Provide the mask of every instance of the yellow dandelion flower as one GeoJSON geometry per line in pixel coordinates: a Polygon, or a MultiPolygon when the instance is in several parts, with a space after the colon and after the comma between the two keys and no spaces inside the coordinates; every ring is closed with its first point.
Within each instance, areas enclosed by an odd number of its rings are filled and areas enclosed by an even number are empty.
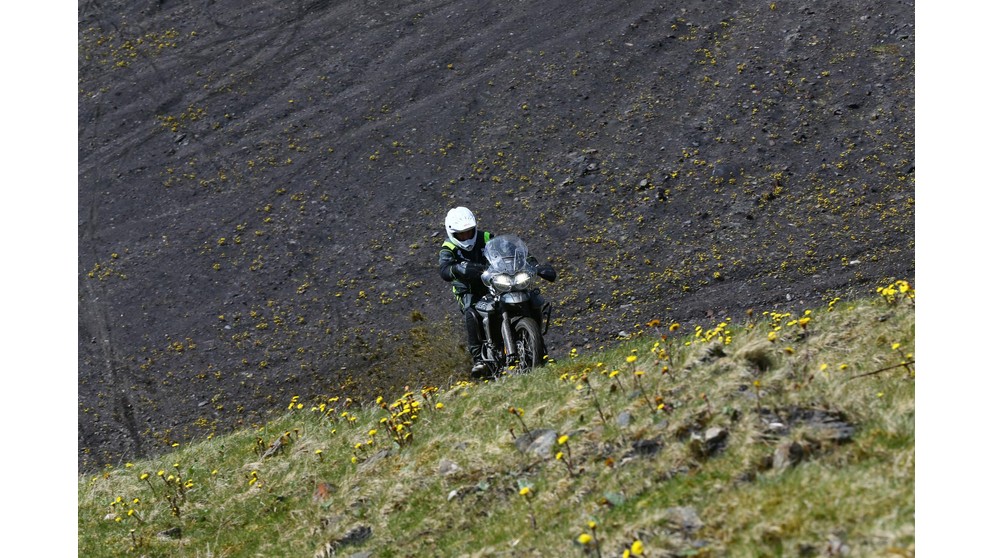
{"type": "Polygon", "coordinates": [[[569,435],[563,435],[558,438],[557,442],[559,445],[563,445],[567,443],[569,439],[569,435]]]}
{"type": "Polygon", "coordinates": [[[768,333],[767,337],[770,342],[773,342],[777,340],[778,336],[776,332],[772,331],[768,333]]]}
{"type": "Polygon", "coordinates": [[[439,402],[435,405],[435,408],[439,410],[444,408],[444,407],[443,403],[439,402]]]}
{"type": "Polygon", "coordinates": [[[587,522],[587,526],[592,530],[595,530],[597,526],[596,522],[591,520],[587,522]]]}
{"type": "Polygon", "coordinates": [[[637,356],[635,355],[631,355],[626,357],[626,362],[629,363],[633,363],[637,361],[637,356]]]}
{"type": "Polygon", "coordinates": [[[644,547],[643,543],[639,540],[635,540],[631,546],[631,553],[635,556],[642,556],[644,552],[644,547]]]}
{"type": "Polygon", "coordinates": [[[521,496],[525,497],[529,495],[531,491],[529,487],[525,486],[519,490],[520,497],[521,496]]]}
{"type": "Polygon", "coordinates": [[[897,350],[900,348],[901,344],[897,342],[891,345],[892,350],[897,350]]]}
{"type": "Polygon", "coordinates": [[[677,323],[673,323],[669,326],[669,330],[670,332],[674,332],[676,331],[680,328],[680,324],[676,322],[677,323]]]}
{"type": "Polygon", "coordinates": [[[579,543],[583,545],[587,545],[593,540],[591,535],[590,535],[586,533],[582,533],[577,539],[579,543]]]}
{"type": "Polygon", "coordinates": [[[558,460],[562,460],[564,456],[563,452],[559,451],[560,452],[557,452],[555,457],[557,461],[558,460]]]}

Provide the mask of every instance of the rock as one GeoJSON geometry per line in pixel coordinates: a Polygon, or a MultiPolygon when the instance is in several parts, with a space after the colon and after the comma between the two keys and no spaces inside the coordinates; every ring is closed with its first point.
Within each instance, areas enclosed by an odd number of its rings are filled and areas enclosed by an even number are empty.
{"type": "Polygon", "coordinates": [[[660,439],[648,439],[644,440],[637,440],[632,443],[632,453],[641,456],[652,456],[662,449],[663,445],[660,439]]]}
{"type": "Polygon", "coordinates": [[[666,509],[664,513],[666,518],[670,525],[684,531],[693,532],[698,530],[704,525],[695,509],[689,505],[684,507],[674,507],[666,509]]]}
{"type": "Polygon", "coordinates": [[[372,536],[372,531],[371,527],[364,525],[359,525],[349,530],[342,538],[338,540],[336,544],[338,547],[348,545],[360,544],[372,536]]]}
{"type": "Polygon", "coordinates": [[[805,426],[804,440],[818,446],[824,443],[846,443],[852,440],[856,430],[855,426],[847,422],[845,417],[841,412],[818,409],[807,409],[794,407],[770,411],[763,411],[761,419],[766,425],[764,435],[771,437],[779,437],[787,434],[796,427],[805,426]]]}
{"type": "Polygon", "coordinates": [[[438,464],[438,473],[442,475],[449,475],[455,473],[461,469],[458,464],[443,457],[438,464]]]}
{"type": "Polygon", "coordinates": [[[697,457],[704,458],[708,458],[720,451],[725,447],[729,433],[724,429],[716,427],[712,427],[706,430],[704,434],[692,433],[689,445],[690,449],[697,457]]]}
{"type": "Polygon", "coordinates": [[[374,468],[376,464],[390,454],[389,450],[384,449],[377,452],[361,463],[358,469],[360,473],[364,473],[374,468]]]}
{"type": "Polygon", "coordinates": [[[181,528],[177,526],[158,532],[157,535],[159,538],[166,539],[180,539],[182,535],[182,531],[181,528]]]}
{"type": "Polygon", "coordinates": [[[524,453],[529,453],[544,457],[551,457],[551,452],[553,447],[557,440],[557,434],[554,430],[548,429],[537,429],[524,434],[516,438],[514,443],[518,450],[524,453]]]}

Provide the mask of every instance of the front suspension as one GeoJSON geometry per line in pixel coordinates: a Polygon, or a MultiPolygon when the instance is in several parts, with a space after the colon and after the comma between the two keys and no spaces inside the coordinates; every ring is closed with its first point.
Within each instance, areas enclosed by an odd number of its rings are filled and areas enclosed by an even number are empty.
{"type": "Polygon", "coordinates": [[[518,359],[516,344],[513,328],[510,320],[510,316],[508,312],[504,311],[502,315],[502,322],[501,326],[504,343],[504,347],[509,362],[516,362],[518,359]]]}

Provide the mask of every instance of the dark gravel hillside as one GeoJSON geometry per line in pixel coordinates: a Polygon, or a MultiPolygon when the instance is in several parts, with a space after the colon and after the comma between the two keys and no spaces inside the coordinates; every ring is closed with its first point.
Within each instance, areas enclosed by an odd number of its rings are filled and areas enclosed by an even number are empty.
{"type": "Polygon", "coordinates": [[[707,326],[747,310],[802,310],[841,296],[869,295],[880,284],[915,277],[915,52],[914,3],[829,0],[822,2],[603,2],[446,0],[153,1],[78,3],[79,467],[84,470],[160,451],[172,444],[259,422],[286,409],[291,397],[394,395],[405,386],[436,385],[467,377],[467,361],[450,291],[435,270],[444,215],[451,206],[468,205],[490,231],[515,233],[558,268],[560,280],[544,289],[557,308],[549,336],[553,357],[605,347],[654,319],[707,326]]]}

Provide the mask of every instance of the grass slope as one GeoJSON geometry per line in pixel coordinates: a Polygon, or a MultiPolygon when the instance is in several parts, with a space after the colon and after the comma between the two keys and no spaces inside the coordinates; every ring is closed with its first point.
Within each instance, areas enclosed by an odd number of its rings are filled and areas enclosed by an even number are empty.
{"type": "Polygon", "coordinates": [[[79,556],[654,556],[913,556],[915,552],[915,315],[912,288],[898,282],[869,299],[833,302],[799,315],[756,313],[748,323],[721,322],[689,333],[674,324],[651,323],[614,351],[587,355],[577,353],[530,374],[506,376],[491,382],[416,389],[373,406],[353,405],[349,400],[287,401],[287,414],[263,427],[176,448],[171,454],[79,478],[78,535],[79,556]]]}

